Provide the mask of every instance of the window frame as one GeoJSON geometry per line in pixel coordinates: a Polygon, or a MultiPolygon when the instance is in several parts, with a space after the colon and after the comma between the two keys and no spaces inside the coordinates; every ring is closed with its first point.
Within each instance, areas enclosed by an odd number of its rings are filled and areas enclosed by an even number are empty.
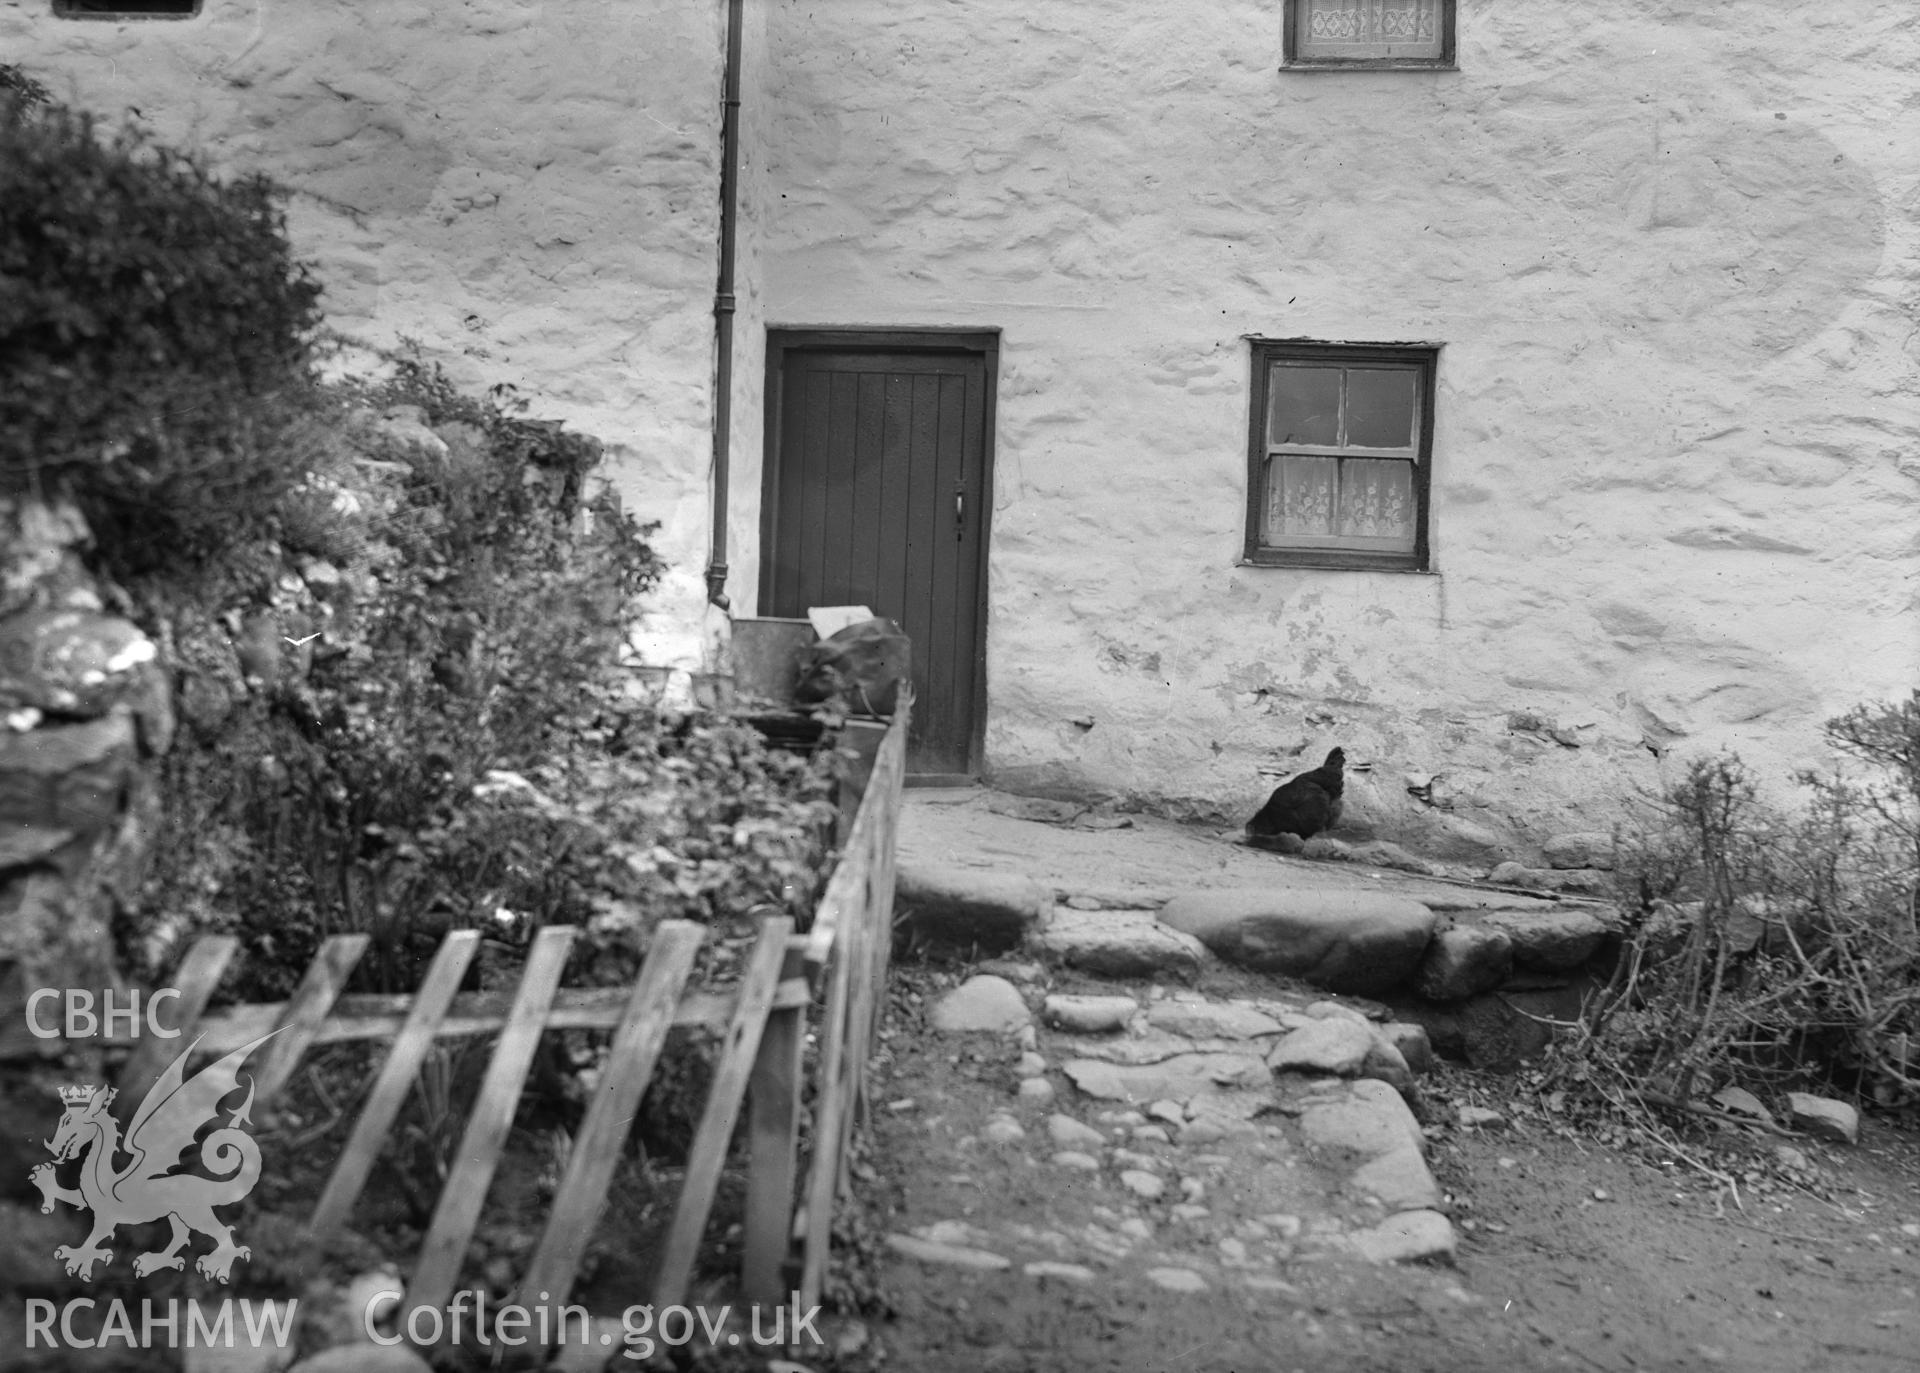
{"type": "Polygon", "coordinates": [[[1439,0],[1441,11],[1440,51],[1436,58],[1331,58],[1305,55],[1300,38],[1300,27],[1308,12],[1308,0],[1284,0],[1284,15],[1282,29],[1283,71],[1439,71],[1458,70],[1456,55],[1456,26],[1457,0],[1439,0]]]}
{"type": "MultiPolygon", "coordinates": [[[[1251,386],[1248,409],[1248,479],[1242,566],[1431,572],[1430,503],[1438,343],[1338,343],[1299,339],[1273,339],[1250,337],[1251,386]],[[1271,369],[1275,363],[1292,361],[1330,363],[1345,367],[1383,362],[1415,371],[1417,415],[1411,491],[1415,508],[1413,549],[1406,553],[1313,546],[1290,547],[1263,543],[1262,534],[1268,498],[1267,473],[1269,460],[1276,450],[1268,441],[1271,369]]],[[[1352,455],[1361,459],[1382,456],[1370,449],[1352,455]]]]}

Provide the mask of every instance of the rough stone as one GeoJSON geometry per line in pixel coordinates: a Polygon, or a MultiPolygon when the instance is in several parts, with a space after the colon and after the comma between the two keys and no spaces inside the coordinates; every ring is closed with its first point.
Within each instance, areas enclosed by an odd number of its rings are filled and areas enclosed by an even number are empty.
{"type": "Polygon", "coordinates": [[[894,1233],[886,1236],[887,1247],[906,1257],[934,1266],[951,1266],[984,1271],[997,1271],[1011,1268],[1011,1261],[998,1253],[965,1245],[945,1244],[908,1235],[894,1233]]]}
{"type": "Polygon", "coordinates": [[[1456,1119],[1463,1128],[1498,1128],[1506,1125],[1506,1117],[1498,1111],[1488,1108],[1471,1105],[1464,1105],[1457,1108],[1456,1119]]]}
{"type": "Polygon", "coordinates": [[[1344,1018],[1331,1018],[1311,1022],[1283,1036],[1268,1054],[1267,1065],[1278,1071],[1315,1071],[1350,1076],[1357,1074],[1376,1045],[1370,1026],[1344,1018]]]}
{"type": "Polygon", "coordinates": [[[1715,1093],[1710,1100],[1729,1113],[1750,1117],[1762,1121],[1771,1121],[1772,1117],[1765,1105],[1752,1092],[1737,1086],[1728,1086],[1715,1093]]]}
{"type": "Polygon", "coordinates": [[[1042,797],[1019,796],[1000,792],[990,792],[985,799],[985,807],[992,813],[1035,822],[1068,825],[1088,807],[1085,803],[1042,797]]]}
{"type": "Polygon", "coordinates": [[[1370,994],[1388,990],[1407,980],[1417,965],[1430,939],[1435,917],[1427,907],[1406,898],[1360,891],[1224,889],[1190,893],[1177,897],[1159,912],[1162,923],[1197,937],[1221,957],[1254,970],[1299,977],[1332,991],[1370,994]]]}
{"type": "Polygon", "coordinates": [[[1377,1032],[1399,1052],[1411,1071],[1417,1076],[1424,1076],[1433,1069],[1433,1052],[1428,1033],[1425,1027],[1419,1024],[1405,1021],[1391,1021],[1381,1026],[1377,1032]]]}
{"type": "Polygon", "coordinates": [[[1044,969],[1038,964],[1018,959],[996,958],[979,963],[973,970],[977,973],[999,976],[1017,984],[1030,984],[1040,982],[1044,977],[1044,969]]]}
{"type": "Polygon", "coordinates": [[[1499,986],[1512,970],[1514,953],[1512,937],[1495,925],[1457,924],[1436,931],[1414,979],[1413,988],[1419,995],[1437,1001],[1460,1001],[1499,986]]]}
{"type": "Polygon", "coordinates": [[[1003,978],[988,975],[974,977],[940,997],[928,1011],[928,1022],[935,1031],[943,1033],[1000,1032],[1017,1029],[1030,1023],[1031,1015],[1019,991],[1003,978]]]}
{"type": "Polygon", "coordinates": [[[1053,906],[1051,892],[1023,875],[954,866],[940,866],[902,863],[896,877],[896,905],[899,925],[906,936],[931,945],[1003,953],[1016,948],[1031,935],[1045,928],[1053,906]]]}
{"type": "Polygon", "coordinates": [[[45,858],[68,845],[77,837],[74,830],[44,827],[22,822],[0,822],[0,871],[29,866],[45,858]]]}
{"type": "Polygon", "coordinates": [[[1806,1093],[1794,1092],[1787,1095],[1787,1108],[1792,1124],[1816,1137],[1851,1145],[1857,1143],[1859,1127],[1858,1111],[1847,1103],[1806,1093]]]}
{"type": "Polygon", "coordinates": [[[1032,1105],[1044,1105],[1051,1104],[1055,1098],[1056,1090],[1051,1082],[1043,1077],[1032,1077],[1021,1080],[1016,1093],[1022,1102],[1032,1105]]]}
{"type": "Polygon", "coordinates": [[[1062,1148],[1104,1148],[1105,1137],[1099,1130],[1063,1113],[1055,1113],[1047,1119],[1048,1136],[1054,1144],[1062,1148]]]}
{"type": "Polygon", "coordinates": [[[1346,1100],[1309,1106],[1298,1119],[1301,1136],[1313,1145],[1374,1157],[1408,1146],[1423,1154],[1426,1141],[1417,1121],[1400,1096],[1385,1084],[1366,1079],[1351,1084],[1346,1100]]]}
{"type": "Polygon", "coordinates": [[[1197,1293],[1207,1290],[1207,1285],[1203,1276],[1197,1272],[1189,1269],[1174,1267],[1156,1267],[1146,1271],[1145,1275],[1149,1281],[1166,1290],[1185,1293],[1197,1293]]]}
{"type": "Polygon", "coordinates": [[[1061,1068],[1080,1091],[1096,1098],[1147,1103],[1162,1097],[1183,1101],[1223,1091],[1266,1086],[1270,1080],[1267,1066],[1256,1056],[1230,1054],[1186,1054],[1153,1064],[1123,1065],[1088,1059],[1069,1060],[1061,1068]]]}
{"type": "Polygon", "coordinates": [[[1348,855],[1351,861],[1389,869],[1431,876],[1439,871],[1435,865],[1394,843],[1384,840],[1373,840],[1353,847],[1348,855]]]}
{"type": "Polygon", "coordinates": [[[0,825],[10,821],[88,833],[110,824],[119,814],[137,756],[136,727],[131,711],[121,705],[100,718],[67,725],[44,724],[24,733],[0,730],[0,825]]]}
{"type": "Polygon", "coordinates": [[[1185,1124],[1186,1114],[1180,1103],[1169,1100],[1159,1100],[1150,1104],[1147,1111],[1148,1116],[1177,1127],[1185,1124]]]}
{"type": "Polygon", "coordinates": [[[1154,1028],[1179,1035],[1228,1039],[1246,1039],[1279,1033],[1283,1028],[1278,1021],[1250,1007],[1208,1002],[1162,1001],[1149,1008],[1148,1021],[1154,1028]]]}
{"type": "Polygon", "coordinates": [[[1477,916],[1479,925],[1505,933],[1510,940],[1516,965],[1546,971],[1564,971],[1581,966],[1597,951],[1607,931],[1607,925],[1593,912],[1577,909],[1555,909],[1547,910],[1492,910],[1477,916]]]}
{"type": "Polygon", "coordinates": [[[1299,850],[1300,855],[1306,858],[1323,861],[1346,861],[1352,856],[1352,848],[1346,842],[1328,835],[1317,835],[1303,842],[1299,850]]]}
{"type": "Polygon", "coordinates": [[[57,872],[36,868],[0,886],[0,967],[11,961],[23,989],[42,986],[95,988],[118,985],[110,927],[103,907],[57,872]]]}
{"type": "Polygon", "coordinates": [[[1142,1142],[1171,1143],[1171,1137],[1165,1125],[1151,1124],[1133,1127],[1131,1134],[1134,1139],[1142,1142]]]}
{"type": "Polygon", "coordinates": [[[1415,1091],[1414,1075],[1408,1063],[1393,1044],[1375,1031],[1373,1038],[1373,1044],[1359,1070],[1358,1077],[1383,1081],[1405,1096],[1415,1091]]]}
{"type": "Polygon", "coordinates": [[[1211,953],[1200,940],[1159,923],[1151,910],[1058,910],[1036,942],[1039,950],[1069,967],[1103,977],[1118,978],[1147,977],[1170,974],[1189,978],[1213,959],[1211,953]]]}
{"type": "Polygon", "coordinates": [[[1285,1280],[1261,1274],[1249,1274],[1241,1275],[1240,1282],[1245,1288],[1258,1293],[1296,1298],[1302,1296],[1302,1289],[1296,1285],[1285,1280]]]}
{"type": "Polygon", "coordinates": [[[1102,1033],[1123,1030],[1139,1008],[1133,998],[1119,995],[1105,996],[1054,994],[1046,997],[1042,1013],[1049,1024],[1078,1033],[1102,1033]]]}
{"type": "Polygon", "coordinates": [[[95,718],[123,697],[156,659],[156,645],[134,625],[116,617],[71,610],[47,610],[16,615],[0,622],[0,711],[29,707],[73,717],[95,718]]]}
{"type": "Polygon", "coordinates": [[[1349,1241],[1362,1256],[1376,1263],[1412,1262],[1435,1260],[1451,1263],[1456,1253],[1457,1241],[1452,1225],[1444,1215],[1432,1210],[1412,1210],[1390,1217],[1371,1228],[1353,1233],[1349,1241]]]}
{"type": "Polygon", "coordinates": [[[1227,1137],[1229,1133],[1228,1125],[1218,1118],[1205,1117],[1188,1122],[1180,1131],[1180,1144],[1196,1146],[1217,1142],[1227,1137]]]}
{"type": "Polygon", "coordinates": [[[1045,1073],[1048,1067],[1047,1060],[1037,1052],[1023,1051],[1015,1066],[1016,1075],[1022,1078],[1033,1078],[1045,1073]]]}
{"type": "Polygon", "coordinates": [[[1370,1018],[1364,1010],[1340,1002],[1325,1000],[1319,1000],[1309,1004],[1303,1013],[1311,1020],[1345,1019],[1364,1024],[1370,1023],[1370,1018]]]}
{"type": "Polygon", "coordinates": [[[1550,867],[1556,869],[1580,869],[1611,870],[1614,866],[1614,841],[1610,832],[1586,831],[1553,836],[1543,846],[1543,853],[1550,867]]]}
{"type": "Polygon", "coordinates": [[[1094,1156],[1078,1150],[1060,1150],[1053,1154],[1050,1161],[1055,1165],[1081,1171],[1096,1172],[1100,1167],[1099,1160],[1094,1156]]]}
{"type": "Polygon", "coordinates": [[[1612,889],[1609,873],[1594,869],[1531,868],[1511,861],[1500,864],[1489,875],[1489,882],[1496,885],[1511,886],[1540,891],[1603,894],[1612,889]]]}
{"type": "Polygon", "coordinates": [[[1022,1272],[1028,1277],[1039,1280],[1056,1279],[1081,1284],[1093,1283],[1097,1276],[1094,1271],[1086,1266],[1056,1261],[1037,1261],[1024,1264],[1022,1272]]]}
{"type": "Polygon", "coordinates": [[[1154,1173],[1139,1169],[1128,1169],[1122,1171],[1119,1176],[1121,1182],[1129,1191],[1146,1200],[1157,1200],[1164,1194],[1165,1188],[1164,1180],[1154,1173]]]}
{"type": "Polygon", "coordinates": [[[989,1120],[982,1130],[982,1136],[990,1142],[996,1144],[1011,1144],[1025,1139],[1025,1131],[1018,1121],[1008,1116],[998,1116],[989,1120]]]}
{"type": "Polygon", "coordinates": [[[1434,1208],[1441,1204],[1443,1197],[1440,1189],[1418,1148],[1407,1143],[1370,1159],[1353,1172],[1349,1180],[1351,1187],[1374,1198],[1394,1212],[1434,1208]]]}

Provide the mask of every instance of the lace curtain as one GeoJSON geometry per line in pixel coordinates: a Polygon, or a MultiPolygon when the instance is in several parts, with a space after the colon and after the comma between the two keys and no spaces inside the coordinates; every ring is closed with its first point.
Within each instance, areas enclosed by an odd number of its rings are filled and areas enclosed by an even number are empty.
{"type": "Polygon", "coordinates": [[[1301,38],[1308,54],[1335,57],[1438,56],[1441,36],[1441,0],[1301,0],[1305,10],[1301,38]]]}
{"type": "Polygon", "coordinates": [[[1277,544],[1305,539],[1333,541],[1363,540],[1383,550],[1411,551],[1414,546],[1413,464],[1396,460],[1281,455],[1270,459],[1266,541],[1277,544]]]}

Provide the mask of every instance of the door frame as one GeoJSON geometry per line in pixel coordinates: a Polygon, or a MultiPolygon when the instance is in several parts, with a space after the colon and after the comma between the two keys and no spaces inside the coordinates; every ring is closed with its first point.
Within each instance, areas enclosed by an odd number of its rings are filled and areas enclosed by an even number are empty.
{"type": "Polygon", "coordinates": [[[1001,331],[997,328],[900,327],[767,327],[760,524],[761,533],[759,602],[763,607],[773,602],[782,431],[784,372],[789,353],[810,351],[931,352],[975,353],[982,360],[985,388],[982,422],[982,498],[979,502],[980,552],[974,594],[978,631],[973,668],[974,718],[968,730],[968,764],[965,773],[912,774],[907,784],[920,786],[975,785],[983,769],[987,705],[988,579],[994,487],[997,368],[1001,331]]]}

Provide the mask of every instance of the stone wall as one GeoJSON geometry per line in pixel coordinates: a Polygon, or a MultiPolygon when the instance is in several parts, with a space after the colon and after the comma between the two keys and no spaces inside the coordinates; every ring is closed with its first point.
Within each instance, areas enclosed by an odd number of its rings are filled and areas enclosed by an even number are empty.
{"type": "Polygon", "coordinates": [[[373,6],[342,0],[210,0],[194,20],[114,22],[54,19],[49,0],[0,0],[0,52],[71,104],[114,119],[130,109],[164,141],[204,152],[222,172],[265,172],[294,191],[289,220],[297,252],[317,263],[333,326],[381,348],[411,337],[471,391],[504,381],[537,400],[538,412],[608,440],[616,481],[635,513],[664,522],[657,545],[672,567],[642,634],[649,658],[688,665],[698,657],[706,565],[724,4],[661,0],[393,0],[373,6]]]}
{"type": "Polygon", "coordinates": [[[1812,760],[1821,719],[1858,700],[1906,692],[1920,663],[1913,621],[1920,483],[1915,284],[1920,272],[1920,34],[1897,7],[1857,0],[1809,9],[1760,0],[1527,5],[1461,0],[1457,73],[1282,73],[1278,0],[1173,5],[983,0],[964,6],[775,0],[767,24],[774,63],[768,161],[781,200],[765,231],[770,323],[995,326],[1003,331],[990,598],[987,763],[992,777],[1019,789],[1106,792],[1189,813],[1249,814],[1271,785],[1343,742],[1353,763],[1349,815],[1432,849],[1515,853],[1559,830],[1605,829],[1624,786],[1653,781],[1658,753],[1733,745],[1775,776],[1812,760]],[[1433,485],[1435,576],[1242,567],[1250,336],[1441,343],[1433,485]]]}
{"type": "Polygon", "coordinates": [[[160,800],[153,763],[171,747],[175,728],[171,687],[152,642],[129,621],[108,613],[100,589],[77,559],[89,536],[84,520],[68,506],[0,498],[0,1011],[16,1021],[21,997],[40,986],[99,990],[121,986],[113,957],[112,924],[117,915],[131,909],[149,869],[158,833],[160,800]]]}

